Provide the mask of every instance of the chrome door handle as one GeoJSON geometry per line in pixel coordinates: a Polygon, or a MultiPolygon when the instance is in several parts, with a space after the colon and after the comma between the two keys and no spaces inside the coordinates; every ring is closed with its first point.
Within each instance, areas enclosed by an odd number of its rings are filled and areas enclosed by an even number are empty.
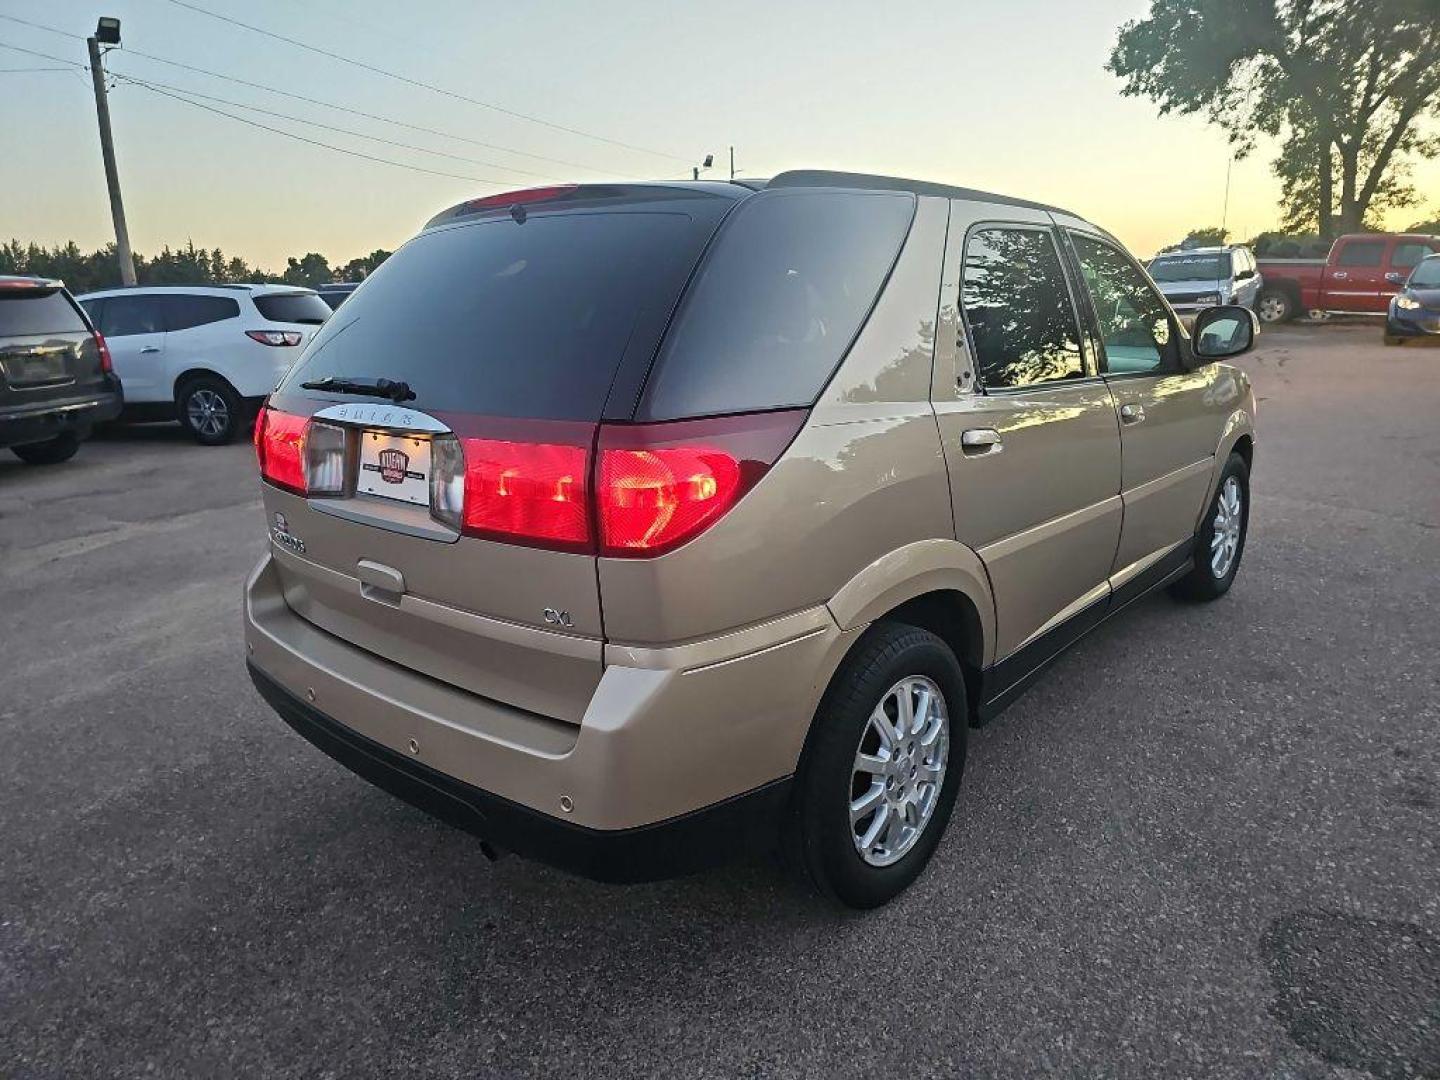
{"type": "Polygon", "coordinates": [[[159,347],[153,346],[147,346],[140,350],[140,354],[151,354],[158,353],[161,351],[159,347]]]}
{"type": "Polygon", "coordinates": [[[1340,271],[1332,271],[1330,276],[1334,279],[1342,279],[1340,280],[1348,279],[1348,272],[1340,271]]]}
{"type": "Polygon", "coordinates": [[[961,444],[962,452],[968,456],[982,456],[999,453],[1004,449],[999,433],[993,429],[970,429],[964,431],[961,436],[961,444]]]}
{"type": "Polygon", "coordinates": [[[1145,419],[1145,412],[1142,405],[1128,403],[1121,406],[1120,415],[1122,422],[1129,424],[1133,424],[1141,422],[1145,419]]]}

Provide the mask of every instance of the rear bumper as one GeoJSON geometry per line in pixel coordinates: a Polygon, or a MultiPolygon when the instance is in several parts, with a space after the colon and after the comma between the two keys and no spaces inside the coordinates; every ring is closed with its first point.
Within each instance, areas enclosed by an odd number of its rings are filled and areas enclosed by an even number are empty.
{"type": "Polygon", "coordinates": [[[854,633],[842,632],[823,606],[709,640],[661,649],[607,645],[604,672],[578,724],[528,712],[464,690],[361,649],[303,619],[289,607],[273,555],[268,552],[246,584],[245,633],[249,661],[260,691],[291,725],[362,776],[501,846],[604,880],[638,880],[690,870],[773,842],[781,804],[821,693],[854,633]]]}
{"type": "Polygon", "coordinates": [[[85,438],[94,424],[113,419],[119,415],[123,404],[118,388],[113,391],[0,409],[0,446],[11,446],[44,441],[71,432],[85,438]]]}
{"type": "Polygon", "coordinates": [[[657,880],[686,873],[772,846],[792,783],[788,777],[711,807],[657,824],[621,830],[591,829],[554,818],[465,783],[361,735],[298,698],[250,663],[248,670],[257,690],[287,724],[318,748],[366,780],[439,819],[510,851],[598,881],[619,883],[657,880]]]}

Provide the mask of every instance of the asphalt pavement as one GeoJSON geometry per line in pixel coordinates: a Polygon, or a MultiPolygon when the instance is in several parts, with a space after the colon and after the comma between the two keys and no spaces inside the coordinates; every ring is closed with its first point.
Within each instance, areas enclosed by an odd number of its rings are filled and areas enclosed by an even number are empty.
{"type": "Polygon", "coordinates": [[[974,733],[956,818],[929,871],[896,903],[869,915],[841,915],[796,891],[770,863],[743,864],[656,886],[602,887],[514,857],[490,864],[474,842],[360,781],[291,733],[255,695],[243,670],[240,587],[266,541],[250,447],[197,448],[172,427],[129,428],[91,441],[69,465],[37,469],[0,454],[0,1075],[10,1077],[262,1076],[1373,1077],[1440,1077],[1440,350],[1381,348],[1376,326],[1286,327],[1245,360],[1260,396],[1251,532],[1236,587],[1219,603],[1193,608],[1156,595],[1085,640],[996,723],[974,733]]]}

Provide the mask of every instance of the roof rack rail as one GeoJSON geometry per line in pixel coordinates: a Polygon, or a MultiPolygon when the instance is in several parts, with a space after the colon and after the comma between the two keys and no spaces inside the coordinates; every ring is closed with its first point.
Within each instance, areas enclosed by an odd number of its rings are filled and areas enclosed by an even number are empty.
{"type": "Polygon", "coordinates": [[[824,170],[792,170],[776,175],[767,186],[771,188],[800,187],[837,187],[876,190],[906,191],[919,195],[936,195],[951,198],[995,203],[1063,214],[1077,218],[1081,216],[1062,208],[1034,201],[979,190],[927,181],[880,175],[824,170]]]}

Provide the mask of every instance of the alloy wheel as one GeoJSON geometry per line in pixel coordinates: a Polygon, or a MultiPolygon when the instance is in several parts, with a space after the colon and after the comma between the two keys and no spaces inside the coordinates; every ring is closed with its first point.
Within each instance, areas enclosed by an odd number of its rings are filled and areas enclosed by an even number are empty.
{"type": "Polygon", "coordinates": [[[213,438],[219,436],[227,429],[230,420],[228,406],[223,396],[213,390],[202,388],[190,393],[186,405],[187,418],[193,430],[205,436],[213,438]]]}
{"type": "Polygon", "coordinates": [[[897,862],[911,850],[933,818],[943,785],[949,752],[949,723],[944,696],[931,678],[910,675],[891,687],[872,710],[857,748],[851,779],[849,818],[854,847],[866,863],[880,868],[897,862]]]}
{"type": "Polygon", "coordinates": [[[1236,476],[1228,476],[1225,481],[1217,498],[1212,531],[1210,566],[1213,577],[1222,581],[1230,571],[1238,552],[1243,518],[1241,488],[1236,476]]]}

